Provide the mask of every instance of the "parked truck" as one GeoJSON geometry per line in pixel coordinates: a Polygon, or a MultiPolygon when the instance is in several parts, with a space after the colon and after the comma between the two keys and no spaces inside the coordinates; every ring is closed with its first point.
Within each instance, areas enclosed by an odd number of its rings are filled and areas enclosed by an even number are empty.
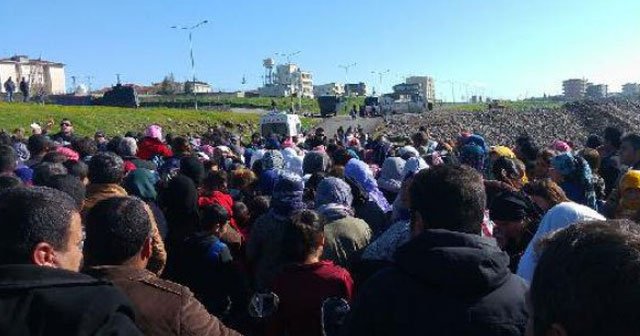
{"type": "Polygon", "coordinates": [[[318,96],[317,100],[320,110],[321,116],[323,117],[332,116],[336,116],[339,111],[344,107],[344,101],[342,97],[336,96],[318,96]]]}

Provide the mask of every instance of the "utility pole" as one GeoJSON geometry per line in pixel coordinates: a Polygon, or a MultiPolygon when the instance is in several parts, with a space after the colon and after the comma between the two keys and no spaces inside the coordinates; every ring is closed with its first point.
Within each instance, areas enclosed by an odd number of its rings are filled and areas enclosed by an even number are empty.
{"type": "Polygon", "coordinates": [[[193,42],[192,35],[194,30],[199,27],[203,25],[208,23],[208,20],[204,20],[192,26],[175,26],[169,27],[173,29],[188,30],[189,32],[188,38],[189,40],[190,56],[192,75],[192,85],[191,87],[193,95],[194,101],[194,107],[197,111],[198,107],[196,87],[196,76],[195,63],[193,51],[193,42]]]}
{"type": "Polygon", "coordinates": [[[120,76],[122,75],[118,73],[116,74],[117,80],[117,85],[120,85],[121,83],[120,76]]]}
{"type": "Polygon", "coordinates": [[[371,71],[371,73],[378,76],[379,78],[379,86],[380,84],[379,90],[381,93],[382,89],[383,77],[388,74],[390,73],[390,69],[387,69],[383,71],[371,71]]]}
{"type": "Polygon", "coordinates": [[[350,93],[348,89],[348,73],[350,68],[356,66],[357,64],[355,61],[354,63],[346,65],[339,65],[337,66],[345,70],[345,92],[347,96],[350,96],[350,93]]]}

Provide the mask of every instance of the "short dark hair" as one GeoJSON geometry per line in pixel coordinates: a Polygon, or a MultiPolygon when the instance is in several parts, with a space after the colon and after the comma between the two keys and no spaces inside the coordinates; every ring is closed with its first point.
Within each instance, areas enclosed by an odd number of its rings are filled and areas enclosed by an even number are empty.
{"type": "Polygon", "coordinates": [[[640,312],[636,309],[640,301],[640,230],[635,223],[625,220],[619,221],[611,220],[576,224],[555,233],[541,243],[542,253],[533,276],[530,292],[531,303],[534,311],[533,326],[535,335],[544,335],[553,323],[560,324],[566,331],[568,335],[635,335],[640,329],[640,312]]]}
{"type": "Polygon", "coordinates": [[[86,194],[86,189],[83,183],[77,177],[69,175],[56,175],[58,176],[53,176],[42,185],[48,187],[58,190],[62,191],[66,193],[73,198],[77,206],[77,210],[81,210],[83,206],[86,194]]]}
{"type": "Polygon", "coordinates": [[[43,162],[33,167],[33,177],[32,181],[34,185],[46,185],[49,180],[54,176],[67,174],[67,170],[64,165],[60,163],[43,162]]]}
{"type": "Polygon", "coordinates": [[[87,164],[81,161],[67,160],[69,161],[64,162],[63,164],[67,170],[69,175],[75,176],[81,180],[82,180],[88,177],[88,169],[89,169],[87,164]]]}
{"type": "Polygon", "coordinates": [[[200,225],[203,230],[208,231],[213,230],[216,226],[225,224],[229,221],[230,217],[228,212],[225,208],[218,204],[212,204],[200,208],[200,225]]]}
{"type": "Polygon", "coordinates": [[[98,150],[95,140],[89,137],[84,137],[76,139],[72,143],[72,149],[76,151],[79,155],[82,160],[86,157],[92,156],[96,154],[98,150]]]}
{"type": "Polygon", "coordinates": [[[5,145],[0,145],[0,173],[10,173],[16,170],[17,162],[18,157],[15,151],[12,147],[5,145]]]}
{"type": "Polygon", "coordinates": [[[51,143],[49,139],[45,136],[40,134],[36,134],[29,137],[28,141],[27,148],[33,157],[34,156],[40,154],[46,151],[51,147],[51,143]]]}
{"type": "Polygon", "coordinates": [[[119,156],[112,152],[101,152],[92,157],[89,163],[89,172],[88,176],[91,183],[98,184],[106,184],[121,183],[124,176],[124,162],[119,156]]]}
{"type": "Polygon", "coordinates": [[[208,189],[213,190],[219,190],[224,192],[227,190],[223,190],[227,181],[227,174],[223,171],[213,171],[209,172],[203,182],[203,186],[208,189]]]}
{"type": "Polygon", "coordinates": [[[323,223],[320,216],[314,211],[310,210],[303,210],[294,214],[291,222],[287,226],[284,237],[284,250],[285,258],[291,262],[302,262],[312,253],[317,250],[319,242],[324,235],[323,223]]]}
{"type": "Polygon", "coordinates": [[[640,150],[640,134],[632,133],[628,134],[627,134],[621,139],[621,143],[626,142],[630,144],[633,148],[636,151],[640,150]]]}
{"type": "Polygon", "coordinates": [[[2,215],[0,229],[0,263],[4,264],[15,263],[20,264],[31,263],[31,254],[36,244],[43,242],[51,244],[54,248],[62,251],[66,250],[69,237],[69,232],[72,215],[78,212],[75,202],[69,195],[58,190],[44,187],[34,187],[30,188],[12,188],[0,192],[0,211],[2,215]]]}
{"type": "Polygon", "coordinates": [[[14,176],[8,175],[2,175],[4,176],[0,176],[0,191],[7,189],[23,186],[22,180],[14,176]]]}
{"type": "Polygon", "coordinates": [[[119,136],[115,136],[110,140],[107,143],[106,150],[112,152],[117,153],[119,149],[121,143],[123,139],[123,137],[119,136]]]}
{"type": "Polygon", "coordinates": [[[56,151],[51,151],[44,155],[42,159],[42,162],[58,163],[61,164],[67,161],[68,161],[68,157],[61,153],[56,151]]]}
{"type": "Polygon", "coordinates": [[[421,171],[415,176],[410,188],[410,207],[412,211],[420,214],[424,223],[431,229],[445,229],[453,231],[477,234],[481,233],[481,225],[483,221],[486,204],[486,195],[482,176],[470,167],[458,165],[444,165],[421,171]]]}
{"type": "Polygon", "coordinates": [[[120,265],[129,260],[141,251],[145,241],[151,236],[152,220],[144,202],[137,197],[113,197],[99,202],[88,212],[86,220],[86,239],[84,247],[85,257],[86,266],[111,265],[120,265]]]}
{"type": "Polygon", "coordinates": [[[185,152],[189,152],[191,151],[191,147],[187,138],[179,136],[176,137],[171,140],[171,147],[174,152],[184,153],[185,152]]]}
{"type": "Polygon", "coordinates": [[[617,149],[620,147],[621,143],[622,131],[619,129],[615,127],[607,127],[604,131],[604,137],[605,141],[609,142],[613,147],[617,149]]]}

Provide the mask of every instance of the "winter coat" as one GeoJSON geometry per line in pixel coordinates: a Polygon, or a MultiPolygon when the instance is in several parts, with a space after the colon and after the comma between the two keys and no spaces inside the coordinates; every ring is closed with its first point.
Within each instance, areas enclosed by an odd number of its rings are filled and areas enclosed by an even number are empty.
{"type": "Polygon", "coordinates": [[[191,292],[187,287],[161,279],[148,271],[125,266],[97,266],[85,271],[94,277],[112,281],[134,303],[137,317],[137,324],[145,335],[207,335],[214,336],[239,335],[238,333],[226,327],[214,316],[208,313],[201,303],[196,300],[191,292]]]}
{"type": "Polygon", "coordinates": [[[441,230],[427,230],[420,235],[401,247],[396,253],[394,266],[381,271],[369,280],[361,290],[344,325],[342,335],[523,335],[528,317],[525,303],[526,283],[509,271],[509,256],[498,248],[495,240],[477,235],[441,230]]]}
{"type": "Polygon", "coordinates": [[[155,138],[145,137],[138,145],[137,155],[140,159],[145,160],[151,160],[155,156],[160,156],[166,158],[173,156],[173,153],[169,147],[161,141],[155,138]]]}
{"type": "Polygon", "coordinates": [[[247,246],[247,257],[254,267],[256,287],[259,289],[269,288],[275,276],[280,270],[285,263],[282,248],[284,240],[285,231],[290,223],[290,219],[276,215],[272,210],[257,219],[253,226],[247,246]]]}
{"type": "Polygon", "coordinates": [[[134,309],[128,299],[110,283],[98,280],[80,273],[47,267],[26,265],[0,265],[0,309],[3,313],[0,319],[0,334],[8,335],[143,335],[134,324],[134,309]]]}

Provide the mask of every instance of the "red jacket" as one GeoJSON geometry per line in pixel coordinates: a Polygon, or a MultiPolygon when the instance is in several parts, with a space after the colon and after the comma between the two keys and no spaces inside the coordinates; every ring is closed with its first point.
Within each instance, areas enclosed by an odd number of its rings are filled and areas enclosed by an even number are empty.
{"type": "Polygon", "coordinates": [[[269,328],[268,335],[272,336],[285,334],[292,335],[322,335],[321,324],[321,308],[325,299],[332,297],[341,297],[351,302],[353,291],[353,280],[348,271],[328,261],[323,261],[308,265],[292,264],[284,267],[283,271],[276,277],[273,287],[273,291],[280,299],[279,308],[269,328]]]}
{"type": "Polygon", "coordinates": [[[201,195],[198,200],[198,206],[201,207],[208,206],[214,204],[218,204],[222,206],[228,212],[230,219],[230,225],[238,232],[245,238],[244,234],[237,225],[235,220],[233,217],[233,209],[234,201],[230,195],[219,191],[214,191],[207,195],[201,195]]]}
{"type": "Polygon", "coordinates": [[[165,144],[158,139],[149,137],[145,137],[138,145],[137,157],[144,160],[149,160],[158,155],[164,157],[169,157],[173,156],[172,150],[165,144]]]}

